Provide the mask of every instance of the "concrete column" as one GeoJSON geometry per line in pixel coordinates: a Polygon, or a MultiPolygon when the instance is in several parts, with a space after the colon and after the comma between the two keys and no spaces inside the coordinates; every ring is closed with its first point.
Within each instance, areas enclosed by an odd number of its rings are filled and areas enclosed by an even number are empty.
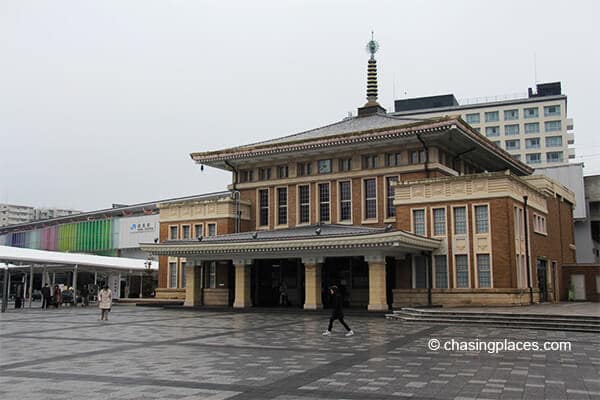
{"type": "Polygon", "coordinates": [[[322,267],[323,259],[311,258],[313,259],[303,259],[302,261],[304,265],[305,273],[305,298],[304,309],[309,310],[323,309],[322,298],[322,267]]]}
{"type": "Polygon", "coordinates": [[[185,272],[186,288],[186,295],[185,299],[184,306],[188,307],[201,306],[202,304],[202,290],[201,267],[196,266],[194,262],[188,262],[185,267],[184,274],[185,272]]]}
{"type": "Polygon", "coordinates": [[[2,303],[0,311],[3,313],[6,312],[7,308],[8,299],[9,281],[9,277],[10,275],[8,269],[8,263],[6,263],[6,269],[4,269],[3,274],[3,280],[2,299],[2,303]]]}
{"type": "Polygon", "coordinates": [[[251,295],[251,285],[250,260],[234,260],[235,272],[235,298],[233,306],[235,308],[246,308],[252,306],[251,295]]]}
{"type": "Polygon", "coordinates": [[[29,288],[29,308],[32,308],[32,302],[33,298],[32,294],[33,286],[34,268],[33,264],[30,265],[29,288]]]}
{"type": "Polygon", "coordinates": [[[386,290],[386,270],[385,257],[381,256],[365,256],[365,261],[367,261],[369,266],[369,298],[368,311],[387,311],[388,309],[386,290]]]}
{"type": "Polygon", "coordinates": [[[76,295],[77,290],[78,272],[78,265],[76,265],[74,266],[73,275],[73,299],[74,303],[72,304],[76,307],[77,306],[76,295]]]}

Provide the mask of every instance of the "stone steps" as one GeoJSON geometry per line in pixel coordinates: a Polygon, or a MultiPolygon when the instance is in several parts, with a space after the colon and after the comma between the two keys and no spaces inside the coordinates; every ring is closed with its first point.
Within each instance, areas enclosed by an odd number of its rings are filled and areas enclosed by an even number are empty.
{"type": "Polygon", "coordinates": [[[391,320],[400,320],[408,322],[423,322],[447,324],[478,324],[510,328],[535,329],[586,332],[600,333],[600,317],[572,315],[556,315],[507,313],[481,312],[465,312],[455,311],[429,310],[410,308],[403,308],[385,316],[391,320]]]}

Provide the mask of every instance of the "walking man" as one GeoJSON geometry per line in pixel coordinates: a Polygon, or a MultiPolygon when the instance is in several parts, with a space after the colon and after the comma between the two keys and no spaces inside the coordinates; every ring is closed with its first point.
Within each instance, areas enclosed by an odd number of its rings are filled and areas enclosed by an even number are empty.
{"type": "Polygon", "coordinates": [[[329,322],[328,329],[321,335],[326,336],[332,335],[331,334],[333,323],[336,319],[346,328],[347,332],[344,336],[351,336],[355,334],[346,323],[344,320],[343,311],[343,300],[340,292],[336,284],[329,287],[329,292],[332,298],[333,310],[329,322]]]}
{"type": "Polygon", "coordinates": [[[44,287],[41,289],[42,299],[42,304],[41,308],[43,309],[47,309],[49,304],[51,295],[50,290],[50,288],[47,283],[46,283],[44,287]]]}

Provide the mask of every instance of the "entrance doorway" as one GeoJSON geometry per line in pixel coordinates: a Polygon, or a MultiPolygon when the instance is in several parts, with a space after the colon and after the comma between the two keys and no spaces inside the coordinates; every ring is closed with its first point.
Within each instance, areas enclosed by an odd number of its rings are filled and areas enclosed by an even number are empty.
{"type": "Polygon", "coordinates": [[[586,300],[585,278],[584,274],[572,274],[571,277],[572,286],[573,286],[574,295],[573,300],[586,300]]]}
{"type": "Polygon", "coordinates": [[[343,297],[345,307],[367,307],[369,299],[369,281],[368,264],[364,261],[363,257],[330,257],[325,260],[322,272],[322,300],[324,308],[330,307],[331,299],[326,289],[332,285],[337,285],[343,297]]]}
{"type": "Polygon", "coordinates": [[[537,272],[539,292],[540,302],[547,302],[548,300],[547,272],[547,261],[539,259],[537,261],[537,272]]]}
{"type": "Polygon", "coordinates": [[[255,306],[262,307],[302,307],[304,303],[304,273],[302,265],[298,259],[266,259],[262,260],[255,260],[251,268],[251,273],[252,285],[251,292],[252,302],[255,306]]]}

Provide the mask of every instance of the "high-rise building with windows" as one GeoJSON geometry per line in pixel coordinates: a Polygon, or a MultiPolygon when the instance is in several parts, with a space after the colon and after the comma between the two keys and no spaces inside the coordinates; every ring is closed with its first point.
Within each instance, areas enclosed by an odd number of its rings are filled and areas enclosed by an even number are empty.
{"type": "Polygon", "coordinates": [[[562,94],[560,81],[551,83],[537,84],[535,93],[530,87],[526,95],[514,95],[509,98],[479,98],[459,104],[454,94],[396,100],[394,115],[400,117],[426,118],[453,115],[458,115],[479,132],[497,145],[510,153],[513,157],[522,161],[534,168],[565,164],[575,157],[575,148],[568,145],[574,145],[573,120],[567,117],[567,96],[562,94]]]}

